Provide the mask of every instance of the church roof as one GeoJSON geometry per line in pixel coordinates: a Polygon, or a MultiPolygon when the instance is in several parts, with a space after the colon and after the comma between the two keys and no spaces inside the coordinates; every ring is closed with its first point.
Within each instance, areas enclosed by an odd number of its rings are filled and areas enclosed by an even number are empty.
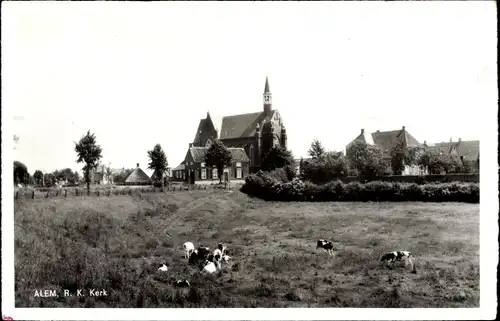
{"type": "MultiPolygon", "coordinates": [[[[231,152],[232,158],[232,160],[236,162],[249,162],[249,159],[244,149],[242,148],[226,148],[231,152]]],[[[194,161],[197,162],[204,162],[205,160],[205,156],[208,149],[204,147],[190,147],[190,152],[194,161]]]]}
{"type": "Polygon", "coordinates": [[[223,117],[220,135],[220,140],[229,139],[247,137],[253,137],[255,134],[255,129],[257,124],[261,125],[264,120],[269,120],[273,117],[276,110],[272,110],[270,116],[266,117],[263,111],[259,112],[228,116],[223,117]]]}

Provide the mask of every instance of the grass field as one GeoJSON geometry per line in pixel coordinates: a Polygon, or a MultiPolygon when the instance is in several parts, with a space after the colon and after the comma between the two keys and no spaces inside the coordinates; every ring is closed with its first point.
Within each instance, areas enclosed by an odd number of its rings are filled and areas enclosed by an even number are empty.
{"type": "Polygon", "coordinates": [[[479,307],[479,204],[435,203],[278,203],[252,199],[237,191],[194,191],[103,197],[78,197],[15,202],[15,278],[17,307],[479,307]],[[187,240],[214,248],[219,240],[227,244],[234,262],[215,275],[202,275],[183,258],[182,245],[187,240]],[[412,274],[403,268],[389,269],[380,265],[379,258],[383,252],[396,249],[408,250],[416,254],[417,274],[412,274]],[[106,290],[109,295],[101,297],[62,297],[62,289],[87,291],[92,288],[106,290]],[[318,238],[332,239],[339,249],[336,256],[330,257],[315,248],[318,238]],[[59,298],[34,297],[35,290],[59,290],[59,298]],[[174,288],[172,282],[180,278],[190,279],[191,289],[174,288]],[[165,273],[156,271],[161,261],[167,261],[170,270],[165,273]]]}

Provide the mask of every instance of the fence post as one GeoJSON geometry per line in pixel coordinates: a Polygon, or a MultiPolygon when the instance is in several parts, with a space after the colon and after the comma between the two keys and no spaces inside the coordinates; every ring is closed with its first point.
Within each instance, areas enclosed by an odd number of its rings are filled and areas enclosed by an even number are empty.
{"type": "Polygon", "coordinates": [[[111,188],[108,192],[108,197],[109,197],[111,193],[111,188]]]}
{"type": "Polygon", "coordinates": [[[56,198],[59,194],[59,189],[57,189],[56,194],[56,198]]]}
{"type": "Polygon", "coordinates": [[[99,197],[100,193],[99,189],[98,191],[97,189],[97,197],[99,197]]]}
{"type": "Polygon", "coordinates": [[[35,199],[35,192],[33,189],[32,195],[32,199],[35,199]]]}
{"type": "Polygon", "coordinates": [[[16,191],[15,195],[15,199],[18,200],[19,198],[19,191],[16,191]]]}
{"type": "Polygon", "coordinates": [[[90,196],[90,187],[87,191],[87,196],[90,196]]]}
{"type": "Polygon", "coordinates": [[[67,197],[67,190],[65,188],[65,193],[64,197],[67,197]]]}
{"type": "Polygon", "coordinates": [[[51,190],[48,190],[45,198],[48,198],[50,191],[51,190]]]}
{"type": "Polygon", "coordinates": [[[173,192],[175,192],[175,186],[173,186],[173,192]]]}
{"type": "Polygon", "coordinates": [[[79,192],[78,188],[75,188],[75,196],[78,196],[79,192]]]}

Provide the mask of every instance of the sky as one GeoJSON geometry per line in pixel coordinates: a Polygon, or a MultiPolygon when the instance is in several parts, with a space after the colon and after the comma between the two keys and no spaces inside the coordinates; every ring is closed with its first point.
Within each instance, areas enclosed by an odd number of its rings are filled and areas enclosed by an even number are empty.
{"type": "Polygon", "coordinates": [[[138,162],[143,170],[147,170],[147,151],[159,143],[166,152],[170,166],[175,167],[184,159],[189,143],[193,141],[199,121],[209,112],[219,125],[222,116],[262,111],[265,77],[269,77],[274,109],[279,110],[288,133],[288,145],[295,157],[306,156],[311,141],[317,137],[328,150],[341,150],[364,129],[369,132],[400,129],[403,125],[419,142],[433,143],[452,140],[474,140],[483,138],[487,129],[484,121],[497,115],[496,2],[479,1],[475,2],[252,2],[2,2],[2,140],[15,134],[20,138],[12,157],[26,164],[30,173],[38,169],[46,172],[64,168],[81,169],[82,164],[77,164],[74,144],[90,129],[103,149],[102,162],[114,168],[134,168],[138,162]]]}

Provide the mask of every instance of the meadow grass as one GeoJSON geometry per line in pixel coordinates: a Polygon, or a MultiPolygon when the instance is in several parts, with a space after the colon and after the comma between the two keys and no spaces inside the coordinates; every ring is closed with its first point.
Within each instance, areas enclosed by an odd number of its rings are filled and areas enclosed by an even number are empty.
{"type": "Polygon", "coordinates": [[[15,297],[16,307],[240,307],[479,307],[479,204],[447,203],[293,203],[267,202],[246,196],[238,191],[195,191],[154,193],[105,197],[75,197],[64,199],[21,200],[15,203],[15,297]],[[228,245],[233,262],[214,275],[203,275],[183,258],[182,244],[187,240],[214,248],[220,240],[228,245]],[[380,254],[396,249],[408,250],[416,254],[417,274],[412,274],[403,268],[388,269],[379,263],[380,254]],[[63,297],[62,290],[67,289],[74,293],[78,288],[86,291],[91,288],[105,289],[109,295],[102,297],[63,297]],[[331,239],[340,250],[333,258],[316,249],[316,240],[321,238],[331,239]],[[61,296],[55,298],[34,297],[35,290],[56,289],[61,296]],[[172,282],[182,278],[188,279],[192,287],[183,289],[175,288],[172,282]],[[161,261],[166,261],[170,270],[165,273],[156,271],[161,261]]]}

